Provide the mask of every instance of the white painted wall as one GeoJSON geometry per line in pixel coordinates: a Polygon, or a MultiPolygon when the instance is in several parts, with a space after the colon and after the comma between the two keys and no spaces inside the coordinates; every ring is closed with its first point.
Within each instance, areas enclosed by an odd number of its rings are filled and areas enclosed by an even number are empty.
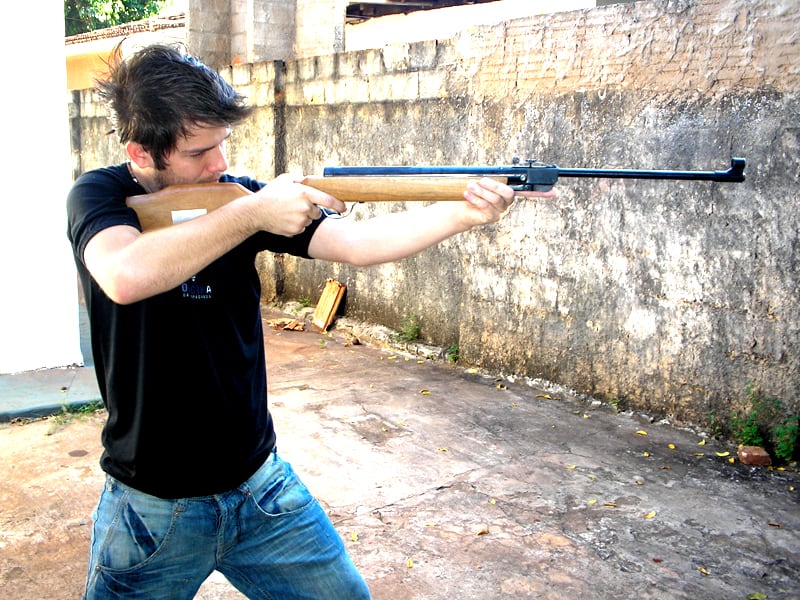
{"type": "Polygon", "coordinates": [[[71,183],[70,155],[66,95],[63,0],[45,0],[37,5],[35,14],[28,3],[6,3],[0,26],[0,52],[4,81],[2,94],[4,109],[0,129],[0,155],[3,171],[0,205],[0,374],[81,363],[76,275],[66,234],[65,198],[71,183]],[[22,29],[32,34],[21,37],[22,29]]]}
{"type": "Polygon", "coordinates": [[[484,4],[468,5],[413,12],[408,14],[391,15],[368,20],[362,23],[349,25],[345,27],[345,50],[350,51],[378,48],[395,43],[406,43],[436,39],[445,39],[453,37],[461,31],[478,26],[486,26],[538,14],[573,11],[597,6],[596,0],[503,0],[484,4]]]}

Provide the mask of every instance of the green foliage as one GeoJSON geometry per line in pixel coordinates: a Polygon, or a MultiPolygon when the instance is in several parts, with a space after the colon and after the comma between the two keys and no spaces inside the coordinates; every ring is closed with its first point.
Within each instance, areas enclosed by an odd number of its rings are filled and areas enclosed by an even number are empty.
{"type": "Polygon", "coordinates": [[[706,421],[706,427],[710,436],[715,439],[719,439],[723,437],[725,433],[725,426],[724,419],[717,416],[716,412],[712,410],[707,414],[706,421]]]}
{"type": "Polygon", "coordinates": [[[417,340],[420,335],[420,326],[418,317],[414,315],[411,315],[404,318],[401,322],[400,329],[395,337],[397,341],[408,343],[417,340]]]}
{"type": "Polygon", "coordinates": [[[764,437],[762,433],[763,426],[759,422],[762,417],[756,410],[745,414],[736,414],[732,415],[731,422],[732,432],[735,440],[740,444],[747,446],[764,446],[764,437]]]}
{"type": "Polygon", "coordinates": [[[453,343],[445,350],[445,356],[449,362],[454,363],[458,362],[459,356],[459,349],[457,344],[453,343]]]}
{"type": "Polygon", "coordinates": [[[50,435],[59,429],[75,420],[91,415],[104,410],[104,406],[101,400],[78,404],[62,404],[60,412],[51,416],[51,426],[48,435],[50,435]]]}
{"type": "Polygon", "coordinates": [[[795,415],[787,418],[779,425],[774,428],[772,434],[774,446],[774,454],[782,461],[789,462],[793,459],[798,448],[798,441],[800,441],[800,417],[795,415]]]}
{"type": "Polygon", "coordinates": [[[311,298],[308,296],[300,296],[297,300],[298,304],[303,308],[307,308],[307,307],[311,306],[311,298]]]}
{"type": "Polygon", "coordinates": [[[731,433],[737,443],[748,446],[763,446],[780,461],[789,462],[793,459],[800,445],[800,417],[796,415],[786,416],[782,403],[779,399],[767,397],[756,390],[751,384],[747,389],[747,402],[745,406],[731,414],[730,425],[731,433]]]}
{"type": "Polygon", "coordinates": [[[164,5],[165,0],[64,0],[65,35],[69,36],[139,20],[156,15],[164,5]]]}

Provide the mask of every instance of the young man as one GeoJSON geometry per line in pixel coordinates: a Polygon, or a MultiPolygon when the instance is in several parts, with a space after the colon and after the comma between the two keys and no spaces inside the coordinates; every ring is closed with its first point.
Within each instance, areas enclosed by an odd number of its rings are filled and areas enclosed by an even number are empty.
{"type": "Polygon", "coordinates": [[[123,164],[87,172],[77,180],[68,197],[68,232],[90,315],[92,343],[98,382],[109,415],[102,436],[105,451],[100,463],[108,478],[95,512],[85,598],[190,598],[215,568],[250,598],[367,598],[370,594],[323,509],[275,452],[275,434],[266,400],[266,369],[260,313],[260,288],[254,258],[262,250],[365,266],[406,257],[461,231],[498,220],[514,200],[513,189],[487,179],[465,189],[464,202],[448,202],[365,221],[325,218],[325,209],[345,211],[344,203],[284,175],[265,185],[247,177],[234,178],[226,174],[225,144],[233,126],[250,113],[242,98],[216,73],[192,57],[166,46],[151,46],[123,61],[117,52],[100,93],[108,101],[117,132],[130,160],[123,164]],[[235,180],[254,192],[201,217],[160,230],[142,232],[136,213],[127,207],[124,199],[176,184],[235,180]]]}

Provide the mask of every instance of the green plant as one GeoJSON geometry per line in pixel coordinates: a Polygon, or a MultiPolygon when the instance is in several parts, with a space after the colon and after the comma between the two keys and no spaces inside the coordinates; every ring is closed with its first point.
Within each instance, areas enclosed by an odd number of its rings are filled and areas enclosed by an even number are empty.
{"type": "Polygon", "coordinates": [[[785,462],[790,462],[793,458],[798,447],[798,440],[800,437],[800,417],[796,415],[784,419],[783,423],[775,427],[772,432],[773,436],[774,450],[776,457],[785,462]]]}
{"type": "Polygon", "coordinates": [[[157,15],[164,5],[164,0],[64,0],[65,33],[69,36],[142,19],[157,15]]]}
{"type": "Polygon", "coordinates": [[[718,417],[716,412],[713,410],[707,413],[707,419],[706,417],[708,433],[712,438],[717,439],[724,437],[725,429],[723,420],[718,417]]]}
{"type": "Polygon", "coordinates": [[[445,349],[445,356],[449,362],[454,363],[458,362],[459,356],[459,349],[457,344],[453,343],[445,349]]]}
{"type": "Polygon", "coordinates": [[[60,412],[54,414],[50,416],[51,426],[48,435],[50,435],[60,428],[65,426],[75,420],[104,410],[104,404],[99,400],[78,404],[62,404],[60,412]]]}
{"type": "Polygon", "coordinates": [[[303,308],[308,308],[311,304],[311,298],[308,296],[299,296],[297,300],[298,304],[303,308]]]}
{"type": "Polygon", "coordinates": [[[800,436],[800,416],[796,415],[786,416],[780,399],[769,397],[757,391],[753,385],[747,385],[747,401],[745,406],[731,413],[730,426],[731,433],[736,442],[742,445],[753,446],[763,446],[779,460],[787,462],[791,461],[795,455],[798,448],[798,440],[800,436]]]}
{"type": "Polygon", "coordinates": [[[415,315],[409,315],[401,321],[399,332],[395,336],[398,341],[408,343],[419,339],[420,333],[420,327],[418,317],[415,315]]]}
{"type": "Polygon", "coordinates": [[[731,418],[731,423],[732,433],[737,443],[747,446],[760,446],[764,445],[764,438],[761,432],[761,427],[759,424],[759,414],[754,411],[742,415],[734,413],[731,418]]]}

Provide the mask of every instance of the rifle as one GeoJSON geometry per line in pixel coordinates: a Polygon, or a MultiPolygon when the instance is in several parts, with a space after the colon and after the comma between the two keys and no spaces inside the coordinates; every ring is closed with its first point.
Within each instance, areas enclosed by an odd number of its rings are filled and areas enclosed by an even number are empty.
{"type": "MultiPolygon", "coordinates": [[[[470,181],[488,177],[505,183],[517,191],[550,191],[560,177],[665,180],[685,180],[736,183],[745,181],[744,171],[746,163],[745,158],[731,158],[731,168],[724,171],[684,171],[660,170],[561,168],[531,160],[522,163],[516,158],[511,165],[495,167],[477,166],[407,166],[325,167],[322,176],[308,176],[299,182],[331,195],[344,202],[389,201],[443,201],[462,200],[464,191],[470,181]]],[[[235,183],[210,183],[171,186],[157,192],[128,198],[126,203],[136,211],[144,230],[160,228],[209,212],[237,198],[253,192],[235,183]]]]}

